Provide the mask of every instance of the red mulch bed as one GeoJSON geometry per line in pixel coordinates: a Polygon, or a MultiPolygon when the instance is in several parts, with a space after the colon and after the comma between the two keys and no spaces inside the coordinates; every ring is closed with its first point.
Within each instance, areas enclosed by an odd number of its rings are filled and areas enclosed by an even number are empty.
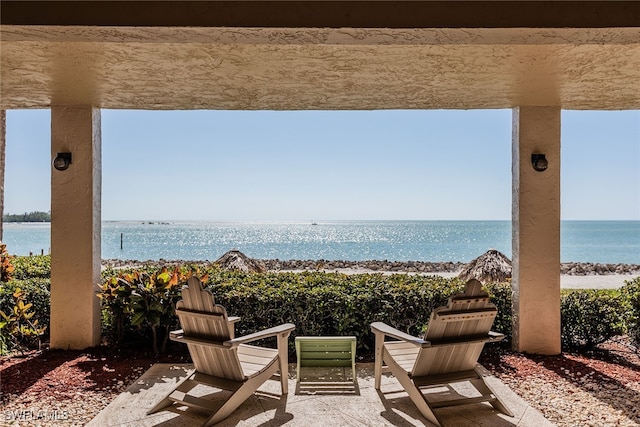
{"type": "Polygon", "coordinates": [[[526,355],[495,346],[486,346],[480,358],[479,362],[498,377],[507,376],[514,378],[525,379],[533,375],[543,375],[551,379],[570,381],[589,375],[604,381],[615,381],[621,384],[640,383],[640,354],[623,339],[619,338],[602,344],[592,351],[579,352],[565,352],[556,356],[526,355]]]}
{"type": "Polygon", "coordinates": [[[480,359],[482,364],[505,384],[543,414],[549,420],[560,426],[588,425],[593,426],[640,426],[640,355],[637,350],[629,344],[626,338],[618,337],[598,346],[596,350],[587,352],[567,352],[554,356],[526,355],[487,345],[480,359]]]}
{"type": "Polygon", "coordinates": [[[176,356],[167,354],[161,357],[155,357],[145,352],[130,350],[120,351],[105,347],[97,347],[81,351],[73,350],[53,350],[33,351],[20,355],[0,358],[1,397],[0,401],[5,402],[8,398],[12,400],[19,398],[22,403],[35,402],[44,396],[54,396],[60,400],[76,398],[79,391],[116,391],[129,385],[132,375],[144,372],[155,363],[188,363],[187,353],[181,352],[176,356]]]}
{"type": "MultiPolygon", "coordinates": [[[[64,406],[65,401],[84,400],[94,408],[78,410],[88,412],[74,415],[80,424],[89,420],[145,371],[155,363],[189,363],[188,355],[184,350],[172,349],[165,356],[157,357],[135,349],[119,350],[103,347],[81,351],[70,351],[54,350],[34,351],[21,355],[0,358],[0,401],[7,410],[43,406],[52,401],[64,406]]],[[[566,352],[557,356],[523,355],[497,345],[485,347],[479,362],[518,393],[517,385],[532,377],[544,377],[547,381],[569,382],[579,386],[585,377],[629,391],[629,384],[640,385],[640,358],[637,352],[623,340],[612,340],[592,352],[578,353],[566,352]]],[[[640,424],[640,414],[630,416],[640,424]]]]}

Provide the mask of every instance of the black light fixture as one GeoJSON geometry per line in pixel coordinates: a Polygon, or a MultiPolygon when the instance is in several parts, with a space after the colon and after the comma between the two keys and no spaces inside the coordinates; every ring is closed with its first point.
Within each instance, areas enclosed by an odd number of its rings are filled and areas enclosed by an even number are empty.
{"type": "Polygon", "coordinates": [[[531,160],[534,170],[541,172],[545,171],[548,167],[548,161],[545,156],[545,154],[535,153],[531,155],[531,160]]]}
{"type": "Polygon", "coordinates": [[[56,158],[52,161],[53,166],[56,170],[63,171],[67,169],[72,162],[72,154],[69,152],[64,152],[60,153],[57,153],[57,154],[56,158]]]}

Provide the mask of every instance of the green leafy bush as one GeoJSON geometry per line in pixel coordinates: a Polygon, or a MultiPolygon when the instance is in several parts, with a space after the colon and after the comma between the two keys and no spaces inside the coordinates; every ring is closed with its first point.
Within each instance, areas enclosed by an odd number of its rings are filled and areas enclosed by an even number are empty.
{"type": "MultiPolygon", "coordinates": [[[[8,351],[15,349],[22,350],[40,342],[49,323],[50,307],[49,278],[37,278],[37,274],[25,267],[21,257],[15,257],[9,254],[5,244],[0,243],[0,352],[4,354],[8,351]]],[[[47,272],[47,277],[51,274],[47,272]]]]}
{"type": "Polygon", "coordinates": [[[122,272],[118,275],[105,280],[98,295],[103,303],[103,319],[109,336],[116,342],[121,341],[129,327],[133,327],[144,336],[146,332],[150,332],[152,341],[153,349],[155,353],[165,352],[170,328],[177,326],[177,320],[175,314],[175,304],[180,298],[181,285],[195,272],[176,267],[172,272],[165,268],[152,273],[144,271],[122,272]]]}
{"type": "Polygon", "coordinates": [[[510,281],[504,283],[489,283],[484,286],[491,298],[491,302],[498,308],[498,312],[494,321],[492,329],[505,335],[505,343],[511,342],[512,336],[512,297],[513,293],[510,281]]]}
{"type": "Polygon", "coordinates": [[[51,274],[51,255],[39,255],[37,256],[15,256],[12,261],[14,266],[13,278],[18,279],[45,278],[49,279],[51,274]]]}
{"type": "MultiPolygon", "coordinates": [[[[15,280],[5,283],[0,283],[0,309],[6,313],[11,312],[18,302],[14,294],[20,288],[26,300],[32,304],[32,311],[35,313],[33,319],[38,321],[39,325],[48,325],[50,317],[50,282],[48,278],[32,278],[34,279],[15,280]]],[[[46,338],[48,330],[43,337],[46,338]]]]}
{"type": "Polygon", "coordinates": [[[38,347],[40,346],[40,338],[46,329],[46,326],[41,326],[36,318],[34,319],[35,312],[31,310],[34,304],[27,302],[24,292],[18,287],[12,295],[16,302],[11,311],[0,310],[0,354],[5,354],[7,351],[15,349],[22,350],[29,348],[37,343],[38,347]]]}
{"type": "MultiPolygon", "coordinates": [[[[583,347],[590,349],[603,342],[626,331],[628,302],[629,298],[617,290],[561,290],[561,340],[564,347],[569,348],[583,347]]],[[[493,329],[505,334],[507,342],[512,339],[512,288],[510,283],[490,283],[485,286],[491,296],[491,300],[498,308],[498,313],[494,321],[493,329]]],[[[636,299],[640,294],[640,283],[637,292],[636,299]]],[[[638,312],[640,315],[640,303],[638,303],[638,312]]]]}
{"type": "Polygon", "coordinates": [[[636,277],[635,279],[625,282],[625,286],[621,290],[621,291],[628,302],[628,322],[627,324],[628,334],[633,345],[636,347],[637,351],[640,351],[640,277],[636,277]]]}
{"type": "Polygon", "coordinates": [[[585,347],[591,350],[597,345],[617,335],[622,335],[625,331],[626,319],[628,311],[628,302],[619,290],[590,290],[562,290],[561,295],[561,334],[562,344],[567,347],[585,347]]]}
{"type": "MultiPolygon", "coordinates": [[[[433,309],[444,304],[451,293],[461,291],[464,283],[456,279],[446,279],[436,276],[427,277],[401,274],[386,276],[380,274],[348,275],[336,273],[307,272],[299,273],[266,273],[260,274],[222,271],[216,267],[209,267],[206,272],[209,281],[207,286],[213,293],[217,303],[224,305],[230,315],[240,316],[241,320],[236,326],[236,335],[246,335],[277,324],[289,322],[296,324],[294,335],[353,335],[357,337],[360,353],[372,354],[374,340],[369,325],[375,321],[383,321],[409,333],[418,334],[425,326],[433,309]]],[[[180,297],[178,291],[180,287],[171,287],[171,293],[149,285],[155,272],[147,271],[134,279],[135,272],[122,273],[105,279],[101,296],[106,313],[104,317],[108,335],[115,337],[135,337],[136,332],[158,322],[142,323],[137,319],[158,319],[159,302],[163,307],[162,316],[170,314],[175,326],[173,308],[180,297]],[[136,298],[132,297],[134,288],[138,288],[136,298]],[[165,294],[160,298],[157,292],[165,294]]],[[[188,268],[183,268],[180,284],[186,282],[188,268]]],[[[168,317],[163,317],[161,325],[169,325],[168,317]]],[[[290,344],[293,349],[293,339],[290,344]]]]}
{"type": "Polygon", "coordinates": [[[7,282],[12,278],[14,269],[13,262],[12,262],[14,257],[8,253],[7,249],[6,244],[0,242],[0,282],[7,282]]]}
{"type": "MultiPolygon", "coordinates": [[[[174,310],[175,303],[180,299],[180,288],[191,274],[208,277],[207,287],[212,291],[218,303],[226,307],[229,314],[242,317],[236,326],[237,336],[244,335],[281,323],[291,322],[297,325],[293,335],[352,335],[357,337],[359,355],[369,357],[373,351],[374,340],[369,324],[379,320],[413,335],[423,333],[432,310],[445,304],[451,294],[462,291],[464,284],[460,279],[446,279],[439,276],[363,274],[351,275],[317,272],[289,273],[247,273],[223,271],[214,266],[183,265],[171,271],[148,266],[137,269],[106,269],[102,274],[103,335],[113,344],[148,340],[159,353],[166,343],[166,331],[178,325],[174,310]]],[[[562,345],[591,347],[627,330],[636,346],[640,341],[640,278],[636,278],[619,291],[599,290],[561,291],[562,345]]],[[[8,313],[16,306],[15,290],[20,287],[38,325],[48,325],[50,309],[50,256],[45,256],[13,257],[13,279],[6,283],[0,283],[0,309],[8,313]]],[[[498,310],[493,329],[506,335],[508,342],[512,335],[512,292],[510,283],[490,283],[485,286],[498,310]]]]}

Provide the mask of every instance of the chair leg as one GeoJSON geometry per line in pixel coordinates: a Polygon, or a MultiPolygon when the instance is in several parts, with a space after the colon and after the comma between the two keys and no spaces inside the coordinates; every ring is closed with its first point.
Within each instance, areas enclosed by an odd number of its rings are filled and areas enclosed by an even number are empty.
{"type": "Polygon", "coordinates": [[[355,339],[352,343],[351,350],[351,355],[352,361],[351,359],[352,365],[352,379],[354,384],[358,383],[357,382],[356,377],[356,367],[355,363],[356,349],[356,343],[355,339]]]}
{"type": "Polygon", "coordinates": [[[391,365],[391,369],[393,374],[400,383],[409,396],[412,401],[423,416],[429,421],[437,426],[441,426],[442,424],[429,406],[424,396],[420,390],[409,377],[405,370],[398,365],[396,363],[390,356],[388,359],[388,364],[391,365]]]}
{"type": "Polygon", "coordinates": [[[470,381],[473,386],[484,396],[493,395],[495,400],[488,401],[495,409],[509,416],[513,417],[514,415],[507,407],[504,403],[491,387],[487,384],[481,372],[476,367],[475,371],[478,376],[478,379],[472,380],[470,381]]]}
{"type": "Polygon", "coordinates": [[[277,343],[279,362],[279,367],[281,379],[281,386],[282,394],[288,394],[288,340],[289,332],[285,335],[279,335],[277,339],[277,343]]]}
{"type": "Polygon", "coordinates": [[[428,405],[420,389],[410,380],[408,376],[400,375],[396,377],[407,393],[412,401],[423,416],[429,421],[437,426],[442,426],[436,415],[428,405]]]}
{"type": "Polygon", "coordinates": [[[214,425],[226,418],[246,400],[250,396],[267,380],[276,372],[278,365],[274,364],[271,369],[267,369],[258,375],[244,382],[241,387],[236,390],[223,404],[216,412],[209,417],[203,425],[205,427],[213,426],[214,425]]]}
{"type": "Polygon", "coordinates": [[[146,414],[149,415],[159,411],[164,408],[169,406],[174,403],[174,400],[169,398],[171,395],[188,381],[192,378],[195,372],[192,371],[181,381],[157,404],[151,409],[146,414]]]}
{"type": "Polygon", "coordinates": [[[380,333],[375,333],[375,353],[374,369],[375,389],[380,391],[381,383],[381,376],[383,360],[384,334],[380,333]]]}

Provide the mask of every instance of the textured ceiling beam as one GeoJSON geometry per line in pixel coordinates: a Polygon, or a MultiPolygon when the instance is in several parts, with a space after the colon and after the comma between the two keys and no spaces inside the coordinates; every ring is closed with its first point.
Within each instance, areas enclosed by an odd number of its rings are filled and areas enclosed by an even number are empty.
{"type": "Polygon", "coordinates": [[[359,28],[573,28],[640,27],[640,2],[636,1],[24,1],[2,0],[1,5],[0,21],[2,25],[57,25],[167,27],[221,27],[340,28],[344,27],[359,28]]]}

